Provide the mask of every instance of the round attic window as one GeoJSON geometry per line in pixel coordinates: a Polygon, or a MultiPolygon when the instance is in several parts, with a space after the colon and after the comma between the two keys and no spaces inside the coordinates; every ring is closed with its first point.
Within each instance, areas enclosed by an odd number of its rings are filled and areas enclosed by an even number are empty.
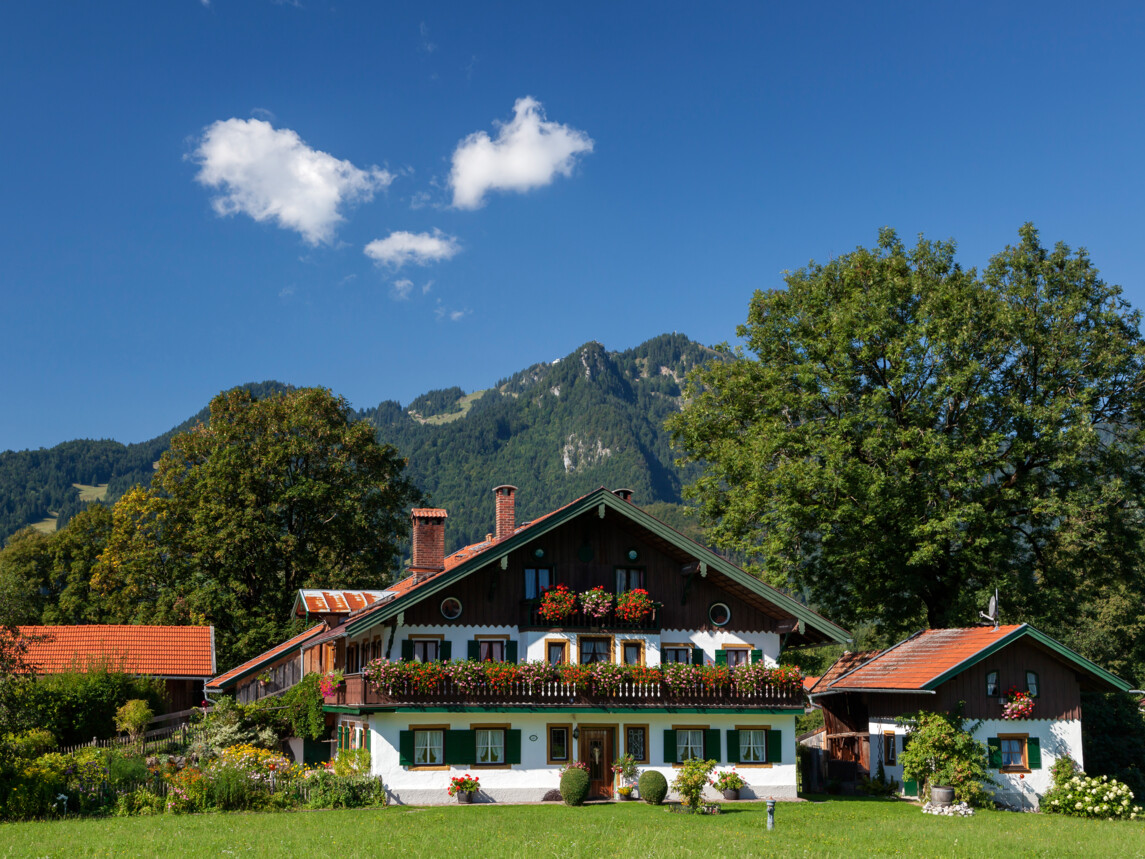
{"type": "Polygon", "coordinates": [[[709,619],[714,626],[721,627],[725,626],[731,620],[731,613],[729,607],[722,602],[712,603],[709,609],[709,619]]]}
{"type": "Polygon", "coordinates": [[[440,608],[442,616],[448,620],[455,620],[462,614],[462,604],[460,600],[455,597],[447,597],[442,602],[440,608]]]}
{"type": "Polygon", "coordinates": [[[629,561],[637,561],[640,557],[640,553],[638,549],[634,548],[629,548],[626,554],[629,561]]]}
{"type": "Polygon", "coordinates": [[[543,560],[546,554],[545,549],[540,547],[536,547],[533,552],[534,558],[537,560],[543,560]]]}

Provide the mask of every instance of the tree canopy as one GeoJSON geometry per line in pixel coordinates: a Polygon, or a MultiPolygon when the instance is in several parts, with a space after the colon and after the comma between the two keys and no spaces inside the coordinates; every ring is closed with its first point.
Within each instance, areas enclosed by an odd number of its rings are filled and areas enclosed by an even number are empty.
{"type": "MultiPolygon", "coordinates": [[[[1036,229],[1026,224],[1017,243],[994,256],[983,273],[960,268],[953,243],[921,240],[909,250],[890,229],[880,232],[878,244],[786,275],[786,288],[755,292],[730,361],[708,363],[691,375],[686,408],[669,425],[685,462],[705,467],[687,492],[698,501],[713,543],[748,557],[753,568],[775,583],[802,589],[830,616],[842,622],[875,621],[894,634],[924,622],[933,627],[971,624],[994,586],[1004,589],[1003,610],[1037,621],[1060,634],[1075,610],[1104,611],[1101,593],[1140,592],[1143,458],[1142,415],[1145,402],[1145,347],[1138,329],[1140,316],[1125,303],[1119,287],[1104,283],[1084,250],[1042,247],[1036,229]]],[[[1124,599],[1122,607],[1136,618],[1141,608],[1124,599]]]]}
{"type": "Polygon", "coordinates": [[[105,597],[110,615],[123,622],[212,623],[216,628],[219,663],[230,665],[277,642],[288,630],[290,606],[299,587],[379,587],[391,580],[399,545],[409,529],[406,508],[421,496],[403,474],[405,462],[393,447],[378,443],[368,422],[353,420],[347,403],[324,389],[311,388],[258,399],[242,389],[221,394],[210,403],[210,420],[174,437],[159,463],[149,489],[133,488],[113,508],[111,533],[95,568],[91,587],[105,597]]]}

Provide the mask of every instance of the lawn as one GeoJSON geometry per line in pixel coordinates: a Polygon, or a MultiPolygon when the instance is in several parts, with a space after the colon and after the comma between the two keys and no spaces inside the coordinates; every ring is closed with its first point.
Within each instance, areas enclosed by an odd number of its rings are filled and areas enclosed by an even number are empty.
{"type": "Polygon", "coordinates": [[[1145,824],[1137,822],[1096,822],[1033,814],[981,812],[971,819],[925,817],[916,806],[892,800],[837,800],[777,805],[776,829],[768,834],[763,803],[727,804],[723,815],[695,817],[637,803],[570,808],[558,805],[505,806],[486,805],[266,814],[220,814],[114,819],[92,819],[0,825],[0,856],[120,856],[124,855],[263,856],[495,856],[499,857],[694,856],[980,856],[1145,856],[1145,824]]]}

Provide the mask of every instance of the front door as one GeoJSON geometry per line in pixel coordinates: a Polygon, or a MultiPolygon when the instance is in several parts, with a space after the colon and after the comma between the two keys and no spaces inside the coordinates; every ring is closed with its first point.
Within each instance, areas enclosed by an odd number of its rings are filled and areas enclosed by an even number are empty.
{"type": "Polygon", "coordinates": [[[582,726],[580,733],[580,760],[587,764],[590,782],[589,791],[590,797],[611,799],[613,795],[613,783],[614,775],[611,768],[614,757],[615,728],[587,728],[582,726]]]}

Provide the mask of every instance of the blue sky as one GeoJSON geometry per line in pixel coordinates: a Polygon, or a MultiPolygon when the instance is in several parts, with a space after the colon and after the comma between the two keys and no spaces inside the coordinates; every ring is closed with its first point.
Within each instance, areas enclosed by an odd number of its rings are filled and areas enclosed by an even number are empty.
{"type": "Polygon", "coordinates": [[[361,408],[443,387],[482,388],[534,362],[558,358],[590,339],[621,350],[667,330],[710,344],[733,338],[754,289],[780,285],[782,271],[874,243],[879,227],[957,241],[964,265],[981,265],[1031,219],[1047,241],[1086,247],[1106,278],[1144,307],[1145,6],[1139,3],[1065,4],[328,3],[257,0],[172,0],[160,3],[7,3],[0,6],[0,295],[0,449],[49,446],[70,438],[148,439],[178,423],[227,386],[265,379],[329,387],[361,408]]]}

